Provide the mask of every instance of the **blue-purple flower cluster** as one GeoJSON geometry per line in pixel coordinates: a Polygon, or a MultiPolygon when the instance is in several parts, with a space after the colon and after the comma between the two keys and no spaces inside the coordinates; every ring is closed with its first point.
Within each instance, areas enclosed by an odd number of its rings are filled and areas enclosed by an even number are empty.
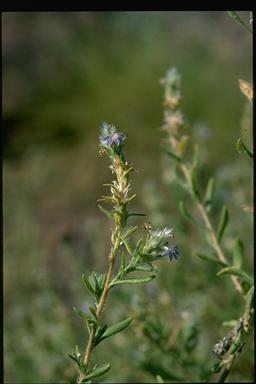
{"type": "Polygon", "coordinates": [[[179,250],[178,245],[175,245],[171,246],[165,245],[164,247],[164,251],[162,252],[162,256],[168,256],[171,262],[173,259],[177,261],[180,254],[179,250]]]}
{"type": "Polygon", "coordinates": [[[179,250],[178,245],[169,245],[169,239],[174,237],[173,234],[173,229],[164,228],[163,230],[150,231],[149,236],[144,247],[143,252],[144,256],[150,261],[156,260],[163,257],[168,256],[170,261],[175,260],[177,261],[180,254],[179,250]]]}
{"type": "Polygon", "coordinates": [[[122,133],[118,133],[113,125],[107,124],[109,123],[104,122],[101,127],[100,134],[100,141],[101,145],[109,147],[111,147],[113,144],[117,146],[117,147],[121,145],[121,143],[125,140],[126,136],[122,133]]]}

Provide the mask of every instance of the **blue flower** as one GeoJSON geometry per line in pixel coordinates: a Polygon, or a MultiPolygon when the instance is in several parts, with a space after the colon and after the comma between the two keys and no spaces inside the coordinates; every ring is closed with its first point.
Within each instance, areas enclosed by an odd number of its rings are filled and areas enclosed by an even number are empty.
{"type": "Polygon", "coordinates": [[[171,246],[167,246],[167,245],[163,247],[164,249],[163,253],[162,251],[162,256],[168,256],[171,262],[173,259],[177,261],[180,254],[179,250],[177,245],[171,246]]]}
{"type": "Polygon", "coordinates": [[[107,123],[103,123],[101,127],[100,142],[101,144],[109,147],[113,145],[114,143],[116,146],[120,146],[120,145],[125,139],[126,138],[124,134],[116,132],[116,131],[115,127],[107,123]]]}

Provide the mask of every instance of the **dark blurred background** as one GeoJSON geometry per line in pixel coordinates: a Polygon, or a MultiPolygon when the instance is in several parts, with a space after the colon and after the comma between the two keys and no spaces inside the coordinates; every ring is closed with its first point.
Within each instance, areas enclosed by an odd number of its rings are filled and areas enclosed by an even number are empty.
{"type": "MultiPolygon", "coordinates": [[[[183,192],[171,181],[171,165],[162,154],[161,145],[164,135],[161,130],[163,111],[163,89],[158,82],[171,66],[176,66],[182,77],[183,108],[191,143],[198,142],[202,163],[202,186],[212,174],[216,177],[216,208],[213,220],[217,221],[221,204],[226,203],[230,210],[231,222],[225,246],[232,247],[234,235],[244,239],[247,270],[252,270],[252,219],[242,211],[242,205],[252,205],[251,164],[236,152],[235,143],[240,135],[248,146],[252,146],[251,109],[238,87],[238,79],[252,80],[252,37],[223,12],[15,12],[2,14],[3,71],[4,205],[4,235],[5,383],[30,383],[71,382],[76,372],[67,356],[78,343],[83,350],[86,340],[86,330],[72,309],[73,305],[86,308],[90,299],[82,286],[81,273],[93,270],[104,272],[110,232],[107,220],[97,208],[97,200],[106,190],[101,186],[111,178],[107,162],[98,155],[99,126],[103,120],[110,122],[127,135],[126,156],[138,171],[133,178],[133,187],[138,195],[133,208],[147,213],[153,225],[173,226],[182,252],[180,263],[176,265],[159,264],[160,274],[155,285],[155,305],[170,325],[179,322],[180,313],[192,313],[199,323],[202,334],[201,355],[210,355],[211,348],[226,332],[220,323],[241,316],[241,303],[228,278],[216,278],[216,267],[196,259],[194,253],[208,248],[202,235],[179,216],[178,203],[183,192]]],[[[153,379],[134,351],[141,345],[143,354],[143,339],[129,341],[132,330],[127,330],[126,336],[117,336],[98,353],[100,359],[108,349],[113,361],[113,368],[108,377],[110,381],[146,382],[153,379]]],[[[141,294],[146,301],[152,294],[145,288],[128,289],[123,286],[109,304],[112,309],[109,319],[119,319],[132,310],[133,301],[141,294]]],[[[251,343],[230,379],[249,381],[252,375],[251,343]]],[[[240,12],[242,18],[249,20],[249,12],[240,12]]]]}

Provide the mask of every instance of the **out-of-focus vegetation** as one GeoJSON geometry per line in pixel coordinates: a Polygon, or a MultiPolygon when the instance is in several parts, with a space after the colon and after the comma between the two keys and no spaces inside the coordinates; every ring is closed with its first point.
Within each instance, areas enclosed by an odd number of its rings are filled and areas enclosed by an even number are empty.
{"type": "MultiPolygon", "coordinates": [[[[121,289],[107,304],[113,309],[105,315],[113,322],[132,310],[137,317],[137,324],[114,338],[106,347],[96,352],[99,360],[107,353],[112,356],[112,367],[108,381],[139,382],[155,381],[153,374],[165,375],[157,370],[159,354],[145,337],[140,321],[145,314],[137,310],[146,307],[148,318],[161,321],[172,329],[196,327],[196,359],[202,362],[188,367],[186,336],[172,341],[180,344],[182,358],[167,369],[175,377],[189,377],[193,380],[212,364],[211,348],[223,335],[222,322],[240,317],[241,303],[228,278],[216,277],[217,268],[195,258],[195,252],[202,251],[204,236],[182,219],[177,205],[183,193],[171,180],[172,174],[167,172],[160,148],[162,140],[162,91],[159,80],[170,66],[177,66],[182,76],[183,109],[189,121],[187,132],[193,141],[198,143],[204,165],[201,181],[206,182],[212,173],[216,178],[217,211],[224,202],[228,205],[230,213],[230,242],[237,234],[245,243],[245,267],[252,272],[252,216],[243,211],[242,206],[252,205],[251,163],[236,152],[235,143],[240,135],[251,150],[251,109],[240,92],[238,84],[239,77],[251,82],[252,72],[251,36],[240,28],[223,12],[50,12],[3,13],[4,194],[4,329],[5,383],[32,382],[71,382],[76,374],[68,356],[76,343],[83,349],[86,343],[81,322],[71,308],[75,305],[87,307],[90,299],[86,291],[82,291],[81,272],[104,271],[109,245],[109,232],[107,220],[98,210],[96,201],[104,192],[102,184],[109,179],[109,172],[98,155],[98,127],[103,120],[110,121],[127,134],[126,155],[140,172],[133,175],[137,196],[134,210],[147,212],[152,225],[173,226],[181,251],[180,261],[174,266],[166,262],[159,265],[160,273],[152,288],[121,289]]],[[[252,381],[252,343],[249,339],[228,380],[252,381]]],[[[240,12],[247,19],[249,12],[240,12]]]]}

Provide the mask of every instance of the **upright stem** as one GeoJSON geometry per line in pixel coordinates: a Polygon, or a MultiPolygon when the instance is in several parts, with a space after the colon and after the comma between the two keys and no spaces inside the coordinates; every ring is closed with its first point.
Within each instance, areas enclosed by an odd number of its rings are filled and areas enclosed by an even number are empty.
{"type": "MultiPolygon", "coordinates": [[[[225,256],[221,248],[217,239],[217,237],[205,208],[201,202],[197,200],[197,203],[198,209],[207,228],[208,229],[211,236],[213,246],[215,250],[220,261],[221,261],[227,265],[227,261],[225,256]]],[[[181,164],[181,169],[188,183],[191,184],[191,176],[189,170],[185,164],[181,164]]],[[[235,287],[243,296],[243,290],[241,285],[237,277],[238,276],[231,275],[231,277],[232,281],[235,286],[235,287]]]]}
{"type": "MultiPolygon", "coordinates": [[[[112,274],[116,256],[120,243],[120,238],[119,234],[121,230],[117,227],[115,231],[116,235],[115,242],[111,249],[111,251],[109,257],[109,265],[104,286],[99,302],[96,306],[96,313],[97,321],[98,321],[100,317],[105,306],[109,291],[112,274]]],[[[91,329],[90,333],[89,338],[84,356],[84,363],[85,367],[87,367],[89,363],[90,358],[93,348],[94,340],[96,331],[96,327],[95,326],[91,329]]],[[[83,374],[80,373],[80,376],[77,383],[81,383],[83,379],[83,374]]]]}

